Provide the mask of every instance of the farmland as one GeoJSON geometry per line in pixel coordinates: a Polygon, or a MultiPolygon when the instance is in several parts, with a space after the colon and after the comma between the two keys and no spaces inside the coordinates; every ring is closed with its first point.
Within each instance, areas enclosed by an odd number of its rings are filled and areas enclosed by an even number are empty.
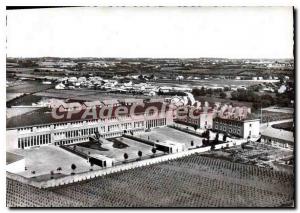
{"type": "Polygon", "coordinates": [[[86,101],[103,100],[114,99],[135,98],[145,98],[150,97],[143,95],[134,95],[134,96],[130,94],[120,94],[108,93],[107,91],[93,90],[86,89],[68,90],[62,90],[48,89],[48,90],[40,92],[35,93],[36,96],[46,97],[49,98],[67,99],[72,99],[86,101]]]}
{"type": "Polygon", "coordinates": [[[38,81],[22,81],[21,83],[13,86],[8,87],[6,90],[7,93],[21,93],[19,92],[26,93],[34,93],[40,91],[46,90],[54,86],[52,85],[45,85],[38,81]]]}
{"type": "Polygon", "coordinates": [[[7,206],[59,206],[66,205],[70,206],[101,207],[207,207],[270,207],[292,205],[294,197],[293,175],[253,166],[208,157],[204,157],[196,154],[191,156],[163,163],[112,174],[102,177],[84,182],[51,189],[44,191],[30,187],[20,183],[14,184],[8,178],[7,197],[7,206]],[[43,194],[43,200],[36,201],[37,196],[43,194]],[[58,199],[61,199],[61,203],[57,205],[58,199]],[[29,189],[30,193],[26,194],[29,189]]]}

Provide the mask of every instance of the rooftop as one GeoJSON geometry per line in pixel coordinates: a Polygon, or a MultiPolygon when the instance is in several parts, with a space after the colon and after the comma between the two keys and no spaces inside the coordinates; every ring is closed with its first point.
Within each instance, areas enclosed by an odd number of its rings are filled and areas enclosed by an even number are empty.
{"type": "Polygon", "coordinates": [[[229,121],[242,122],[247,122],[256,121],[260,121],[260,119],[251,119],[250,117],[238,119],[239,118],[229,118],[221,117],[217,117],[213,119],[215,120],[219,120],[226,121],[231,122],[229,121]]]}
{"type": "Polygon", "coordinates": [[[270,127],[268,127],[262,131],[261,134],[263,136],[271,137],[272,138],[276,138],[282,140],[288,141],[290,142],[294,142],[294,139],[293,132],[289,131],[281,130],[282,129],[277,129],[270,127]]]}
{"type": "Polygon", "coordinates": [[[23,127],[28,127],[40,125],[47,125],[57,123],[62,123],[78,121],[98,119],[101,118],[116,117],[117,112],[119,116],[123,115],[127,115],[131,112],[136,115],[143,114],[146,110],[148,108],[156,107],[158,111],[164,111],[166,112],[169,108],[169,106],[162,102],[147,102],[142,105],[123,105],[111,107],[97,107],[93,110],[94,109],[75,111],[77,110],[71,111],[62,111],[62,112],[57,109],[56,113],[59,118],[54,118],[53,114],[51,109],[46,108],[42,108],[38,110],[29,112],[24,114],[12,117],[7,119],[6,128],[10,129],[14,128],[23,127]],[[96,112],[96,119],[94,116],[94,112],[96,112]],[[123,113],[127,108],[127,113],[123,113]],[[164,104],[166,106],[164,109],[164,104]]]}

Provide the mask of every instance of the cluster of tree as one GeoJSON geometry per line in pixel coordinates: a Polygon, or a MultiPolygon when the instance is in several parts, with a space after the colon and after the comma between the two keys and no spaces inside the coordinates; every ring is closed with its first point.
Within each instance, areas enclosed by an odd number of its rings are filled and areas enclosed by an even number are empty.
{"type": "Polygon", "coordinates": [[[28,59],[29,60],[22,60],[18,61],[19,66],[22,67],[37,67],[38,65],[36,62],[28,59]]]}
{"type": "MultiPolygon", "coordinates": [[[[125,152],[123,156],[125,161],[127,161],[127,160],[129,157],[130,156],[126,153],[125,152]]],[[[142,151],[138,151],[138,153],[137,154],[140,159],[141,159],[143,155],[142,151]]],[[[153,155],[155,155],[157,150],[154,146],[151,151],[152,151],[153,155]]]]}
{"type": "Polygon", "coordinates": [[[209,88],[207,89],[203,87],[200,88],[202,89],[197,88],[193,88],[192,90],[192,94],[195,96],[206,96],[219,95],[221,99],[222,97],[223,99],[227,97],[226,93],[225,92],[225,91],[229,91],[231,89],[227,87],[224,88],[224,90],[220,88],[216,89],[209,88]]]}
{"type": "Polygon", "coordinates": [[[158,95],[162,95],[175,96],[185,96],[187,95],[183,92],[179,91],[176,91],[164,92],[160,90],[158,91],[158,95]]]}
{"type": "Polygon", "coordinates": [[[291,100],[294,100],[294,94],[293,90],[289,91],[286,92],[281,94],[277,93],[275,97],[271,95],[267,94],[260,95],[250,90],[239,90],[231,93],[232,98],[230,99],[240,101],[251,102],[253,103],[253,107],[254,109],[258,109],[261,107],[268,107],[276,104],[276,105],[285,107],[290,106],[291,106],[291,100]]]}

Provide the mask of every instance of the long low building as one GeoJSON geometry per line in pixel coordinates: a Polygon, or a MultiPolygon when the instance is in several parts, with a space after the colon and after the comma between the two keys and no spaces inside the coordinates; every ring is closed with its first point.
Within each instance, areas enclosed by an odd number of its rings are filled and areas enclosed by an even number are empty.
{"type": "Polygon", "coordinates": [[[293,132],[280,129],[278,129],[271,127],[266,127],[261,133],[261,142],[267,144],[277,147],[289,148],[293,148],[294,146],[294,136],[293,132]]]}
{"type": "Polygon", "coordinates": [[[89,141],[89,138],[97,133],[104,138],[118,137],[125,133],[138,133],[154,127],[169,125],[173,123],[173,113],[168,104],[161,102],[146,102],[139,105],[122,105],[110,107],[96,108],[92,108],[90,112],[86,109],[78,111],[63,111],[61,112],[55,111],[55,116],[53,116],[53,110],[46,108],[18,116],[7,119],[7,131],[6,146],[8,150],[33,147],[52,144],[59,145],[71,144],[89,141]]]}

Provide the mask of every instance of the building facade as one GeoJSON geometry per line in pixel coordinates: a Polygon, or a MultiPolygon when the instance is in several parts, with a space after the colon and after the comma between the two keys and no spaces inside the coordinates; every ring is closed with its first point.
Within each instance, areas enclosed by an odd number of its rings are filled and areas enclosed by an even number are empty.
{"type": "Polygon", "coordinates": [[[242,138],[249,138],[247,137],[254,138],[259,137],[260,129],[260,123],[259,119],[248,120],[246,119],[242,120],[230,119],[217,117],[213,119],[213,128],[211,128],[215,131],[226,133],[230,135],[233,135],[242,138]]]}
{"type": "MultiPolygon", "coordinates": [[[[29,116],[22,115],[19,117],[8,120],[7,127],[7,134],[6,144],[7,150],[17,149],[21,149],[52,144],[53,145],[62,145],[87,142],[91,136],[99,133],[101,137],[106,138],[118,137],[124,134],[134,134],[143,132],[147,129],[156,127],[169,125],[173,123],[173,115],[171,110],[167,106],[164,110],[162,107],[162,103],[150,103],[143,107],[139,107],[133,114],[127,113],[120,116],[115,116],[118,106],[113,107],[112,112],[112,116],[108,116],[99,117],[96,119],[89,119],[89,116],[85,119],[81,119],[80,112],[69,119],[64,118],[58,121],[52,119],[48,113],[39,113],[35,119],[34,113],[29,116]],[[148,110],[149,107],[155,107],[159,110],[155,114],[148,110]]],[[[127,109],[132,106],[126,105],[127,109]]],[[[64,111],[63,113],[68,113],[64,111]]]]}
{"type": "Polygon", "coordinates": [[[293,132],[280,129],[276,129],[272,127],[266,127],[261,133],[261,143],[267,144],[276,147],[293,149],[294,147],[294,134],[293,132]]]}
{"type": "Polygon", "coordinates": [[[213,125],[213,118],[214,114],[212,110],[208,110],[204,111],[205,110],[199,110],[193,107],[190,107],[188,110],[183,112],[183,111],[178,110],[177,112],[177,116],[175,120],[179,122],[180,123],[185,123],[188,125],[192,125],[198,127],[196,128],[205,129],[211,129],[213,125]]]}

